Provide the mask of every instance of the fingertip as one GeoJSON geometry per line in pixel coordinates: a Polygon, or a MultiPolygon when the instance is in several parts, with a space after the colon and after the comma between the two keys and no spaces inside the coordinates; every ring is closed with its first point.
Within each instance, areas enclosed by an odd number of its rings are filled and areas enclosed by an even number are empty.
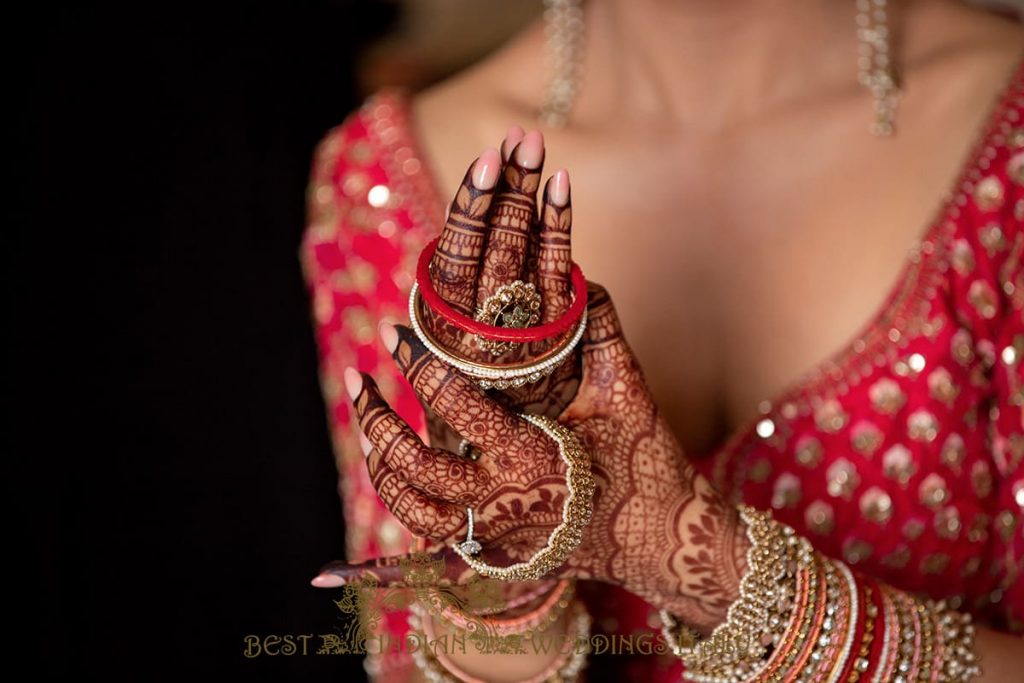
{"type": "Polygon", "coordinates": [[[312,579],[310,583],[315,587],[322,588],[332,588],[339,587],[345,584],[345,580],[336,575],[328,573],[322,573],[312,579]]]}
{"type": "Polygon", "coordinates": [[[399,342],[399,338],[398,333],[394,325],[387,321],[382,321],[378,327],[378,333],[382,342],[389,353],[393,353],[397,347],[399,342]]]}
{"type": "Polygon", "coordinates": [[[362,374],[352,367],[348,367],[344,370],[343,377],[346,390],[351,400],[355,400],[359,395],[362,390],[363,382],[362,374]]]}
{"type": "Polygon", "coordinates": [[[526,133],[521,143],[516,150],[515,155],[515,160],[522,166],[528,169],[534,169],[539,168],[543,160],[544,148],[544,141],[542,133],[537,130],[532,130],[526,133]]]}
{"type": "Polygon", "coordinates": [[[517,125],[513,125],[508,128],[501,146],[501,156],[503,161],[507,160],[511,152],[522,140],[525,134],[524,129],[517,125]]]}
{"type": "Polygon", "coordinates": [[[475,163],[472,173],[472,181],[474,186],[479,190],[488,190],[493,189],[496,184],[500,170],[501,164],[501,159],[497,150],[493,148],[487,148],[480,156],[475,163]]]}
{"type": "Polygon", "coordinates": [[[570,191],[570,183],[568,173],[566,169],[558,169],[549,181],[548,192],[548,197],[551,203],[559,208],[564,207],[568,204],[570,191]]]}

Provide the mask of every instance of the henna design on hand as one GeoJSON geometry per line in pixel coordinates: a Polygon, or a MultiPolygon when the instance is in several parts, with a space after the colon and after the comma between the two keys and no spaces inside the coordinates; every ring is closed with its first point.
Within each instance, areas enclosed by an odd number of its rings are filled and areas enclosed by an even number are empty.
{"type": "Polygon", "coordinates": [[[432,262],[433,285],[440,296],[457,311],[472,316],[475,310],[477,298],[477,281],[480,263],[488,230],[488,216],[495,190],[481,190],[474,186],[472,176],[476,162],[468,169],[452,204],[432,262]]]}
{"type": "MultiPolygon", "coordinates": [[[[583,542],[559,573],[618,584],[706,631],[718,623],[737,596],[748,544],[740,517],[693,468],[652,399],[638,362],[627,344],[610,298],[601,286],[591,285],[588,295],[588,327],[578,354],[544,381],[505,392],[483,392],[473,382],[431,355],[408,329],[399,327],[393,357],[427,409],[433,447],[426,445],[387,406],[367,376],[355,401],[361,427],[372,445],[368,465],[374,485],[397,518],[417,535],[448,543],[465,533],[465,506],[474,507],[477,537],[484,543],[487,561],[500,565],[526,559],[542,547],[561,517],[565,494],[564,466],[552,441],[514,413],[525,410],[557,417],[578,435],[590,452],[597,486],[592,519],[583,542]],[[437,447],[457,444],[461,435],[484,454],[474,462],[437,447]]],[[[545,189],[540,222],[535,221],[534,196],[541,171],[522,168],[515,161],[507,163],[494,193],[474,189],[469,173],[458,193],[433,262],[434,285],[449,303],[465,311],[503,283],[519,278],[535,283],[544,296],[543,319],[557,318],[571,302],[571,204],[552,202],[549,182],[545,189]]],[[[482,358],[468,336],[428,317],[432,335],[461,356],[482,358]]],[[[331,566],[330,571],[348,581],[364,572],[383,578],[397,565],[393,563],[331,566]]],[[[456,582],[467,580],[466,566],[435,545],[452,569],[446,576],[456,582]]],[[[525,360],[539,351],[526,344],[509,353],[525,360]]]]}

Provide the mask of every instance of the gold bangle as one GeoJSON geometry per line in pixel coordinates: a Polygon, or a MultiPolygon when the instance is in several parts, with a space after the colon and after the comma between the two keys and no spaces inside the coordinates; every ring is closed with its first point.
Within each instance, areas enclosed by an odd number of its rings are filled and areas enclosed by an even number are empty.
{"type": "Polygon", "coordinates": [[[592,499],[596,484],[590,469],[590,457],[576,436],[567,428],[550,418],[534,415],[521,415],[522,418],[534,425],[557,443],[560,455],[567,466],[566,481],[568,493],[564,503],[562,522],[550,533],[546,546],[527,561],[517,563],[504,567],[497,567],[484,562],[468,552],[461,544],[454,544],[453,549],[470,567],[483,576],[508,581],[528,581],[540,578],[562,565],[572,552],[581,544],[585,527],[589,524],[592,512],[592,499]]]}

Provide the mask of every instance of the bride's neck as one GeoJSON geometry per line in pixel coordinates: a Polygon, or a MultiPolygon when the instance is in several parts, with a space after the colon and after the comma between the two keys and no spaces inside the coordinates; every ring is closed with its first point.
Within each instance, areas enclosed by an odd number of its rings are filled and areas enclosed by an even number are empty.
{"type": "Polygon", "coordinates": [[[856,11],[854,0],[732,0],[726,3],[709,0],[593,0],[586,4],[587,72],[603,74],[590,93],[595,101],[627,100],[631,109],[690,120],[696,107],[713,110],[712,118],[740,118],[769,109],[827,85],[855,87],[857,54],[856,11]]]}

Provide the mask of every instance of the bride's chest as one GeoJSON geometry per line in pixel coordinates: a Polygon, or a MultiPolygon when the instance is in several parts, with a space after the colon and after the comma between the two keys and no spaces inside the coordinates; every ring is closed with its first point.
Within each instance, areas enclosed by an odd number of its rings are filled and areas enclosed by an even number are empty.
{"type": "Polygon", "coordinates": [[[857,334],[897,285],[908,253],[923,230],[922,224],[901,218],[901,207],[842,207],[826,210],[823,203],[801,202],[793,191],[773,197],[751,192],[725,196],[709,191],[676,189],[650,201],[618,201],[616,195],[601,195],[601,204],[580,200],[574,206],[574,258],[583,265],[588,277],[605,285],[615,300],[629,340],[643,364],[656,397],[686,446],[697,452],[710,450],[757,410],[758,404],[778,393],[857,334]]]}

